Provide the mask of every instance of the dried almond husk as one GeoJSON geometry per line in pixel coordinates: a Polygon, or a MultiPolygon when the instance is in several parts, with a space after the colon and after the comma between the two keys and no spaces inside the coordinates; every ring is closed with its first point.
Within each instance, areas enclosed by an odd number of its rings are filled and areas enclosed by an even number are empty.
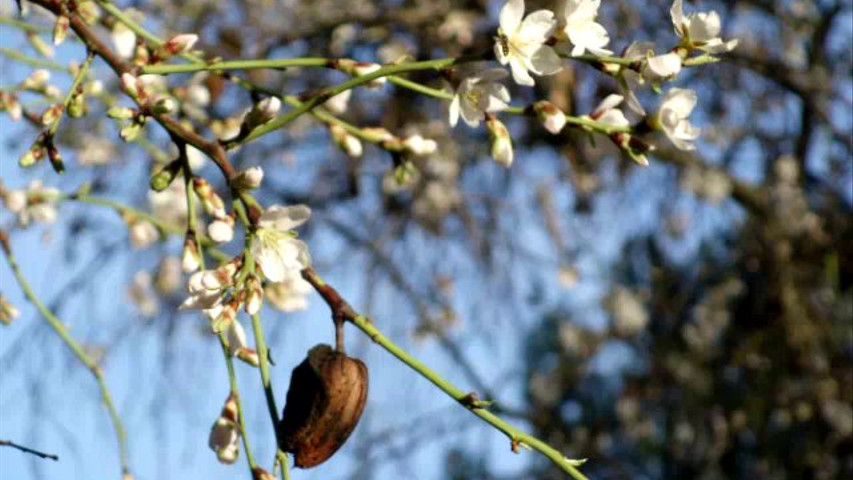
{"type": "Polygon", "coordinates": [[[368,383],[368,372],[364,363],[326,345],[322,344],[312,348],[304,361],[293,370],[282,419],[278,427],[279,444],[286,451],[294,454],[296,467],[310,468],[326,461],[341,447],[356,427],[367,399],[368,383]]]}

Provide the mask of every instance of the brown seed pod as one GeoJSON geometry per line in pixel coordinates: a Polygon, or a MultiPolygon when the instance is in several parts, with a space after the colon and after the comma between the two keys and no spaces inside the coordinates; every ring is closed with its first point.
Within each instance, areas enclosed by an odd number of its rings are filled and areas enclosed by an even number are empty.
{"type": "Polygon", "coordinates": [[[293,370],[282,419],[278,427],[279,443],[284,450],[294,454],[296,467],[310,468],[327,460],[341,447],[355,428],[361,416],[367,398],[368,382],[368,370],[360,360],[348,357],[345,353],[333,350],[330,346],[321,344],[312,348],[303,362],[293,370]]]}

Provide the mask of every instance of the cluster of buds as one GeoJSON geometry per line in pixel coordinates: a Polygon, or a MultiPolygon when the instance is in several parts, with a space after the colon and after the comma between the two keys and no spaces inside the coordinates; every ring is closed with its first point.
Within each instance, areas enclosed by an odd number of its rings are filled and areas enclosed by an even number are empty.
{"type": "Polygon", "coordinates": [[[218,219],[223,218],[227,215],[224,202],[220,196],[216,193],[211,185],[204,178],[198,177],[193,177],[192,182],[193,190],[199,198],[204,209],[208,214],[218,219]]]}
{"type": "Polygon", "coordinates": [[[39,93],[49,98],[59,98],[61,94],[60,90],[55,86],[49,84],[50,76],[50,72],[44,69],[40,69],[34,71],[23,80],[19,85],[19,89],[35,93],[39,93]]]}
{"type": "Polygon", "coordinates": [[[209,439],[209,446],[216,454],[219,461],[226,464],[233,464],[237,460],[239,453],[239,444],[240,434],[239,421],[240,423],[236,398],[236,394],[233,391],[227,398],[219,416],[211,428],[209,439]]]}
{"type": "MultiPolygon", "coordinates": [[[[331,67],[337,69],[354,77],[364,76],[375,72],[382,68],[382,66],[378,64],[369,62],[359,62],[349,59],[341,59],[333,62],[331,67]]],[[[385,77],[380,77],[371,80],[365,84],[367,87],[373,89],[379,88],[385,84],[387,80],[385,77]]]]}
{"type": "Polygon", "coordinates": [[[59,190],[48,187],[44,187],[40,181],[34,179],[26,190],[6,189],[0,183],[0,198],[7,209],[17,216],[18,224],[25,227],[34,222],[48,224],[53,222],[57,219],[56,198],[59,194],[59,190]]]}

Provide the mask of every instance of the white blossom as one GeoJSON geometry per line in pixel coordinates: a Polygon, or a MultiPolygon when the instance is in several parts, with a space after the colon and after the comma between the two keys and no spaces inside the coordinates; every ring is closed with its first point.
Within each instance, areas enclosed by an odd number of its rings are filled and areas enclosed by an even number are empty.
{"type": "Polygon", "coordinates": [[[310,209],[305,205],[285,206],[274,205],[261,214],[255,236],[251,248],[251,253],[259,264],[266,278],[272,282],[281,282],[286,278],[289,272],[301,270],[310,265],[310,258],[307,245],[296,238],[293,229],[307,221],[311,213],[310,209]]]}
{"type": "Polygon", "coordinates": [[[525,4],[523,0],[508,0],[500,10],[498,34],[495,38],[494,53],[501,65],[509,64],[515,81],[520,85],[533,86],[535,82],[528,72],[532,72],[538,75],[553,75],[562,69],[562,61],[552,47],[546,44],[556,29],[557,23],[553,13],[547,10],[538,10],[524,17],[525,4]]]}
{"type": "Polygon", "coordinates": [[[136,220],[129,226],[129,237],[131,245],[134,249],[143,249],[148,247],[155,243],[159,238],[159,232],[155,226],[150,222],[146,220],[136,220]]]}
{"type": "Polygon", "coordinates": [[[135,274],[128,290],[128,293],[132,301],[137,307],[140,313],[144,316],[150,317],[156,315],[158,308],[158,303],[156,295],[152,287],[152,280],[151,276],[148,272],[140,271],[135,274]]]}
{"type": "Polygon", "coordinates": [[[682,0],[675,0],[671,8],[670,13],[675,32],[680,37],[686,45],[691,46],[712,54],[729,52],[737,46],[738,40],[734,39],[724,42],[719,36],[721,29],[721,20],[719,14],[715,11],[694,13],[684,16],[682,0]]]}
{"type": "Polygon", "coordinates": [[[134,53],[136,45],[136,34],[121,22],[116,21],[112,29],[110,36],[115,50],[119,57],[123,59],[130,59],[134,53]]]}
{"type": "Polygon", "coordinates": [[[697,96],[693,90],[677,88],[668,90],[660,106],[654,121],[678,149],[685,150],[691,150],[695,149],[694,141],[699,137],[700,133],[699,129],[692,125],[688,119],[697,102],[697,96]]]}
{"type": "Polygon", "coordinates": [[[509,91],[505,86],[496,82],[508,76],[506,71],[501,69],[489,69],[463,79],[457,88],[449,108],[449,122],[451,126],[456,126],[460,113],[466,124],[473,128],[478,127],[483,118],[485,113],[491,113],[506,109],[510,100],[509,91]]]}
{"type": "Polygon", "coordinates": [[[234,236],[234,222],[233,218],[229,216],[226,216],[220,219],[216,219],[208,225],[207,232],[211,240],[219,244],[230,242],[234,236]]]}
{"type": "Polygon", "coordinates": [[[308,295],[312,292],[312,287],[308,282],[304,280],[298,271],[289,271],[282,281],[267,284],[264,291],[267,302],[275,308],[284,312],[291,312],[306,309],[308,305],[307,300],[308,295]]]}
{"type": "Polygon", "coordinates": [[[597,122],[612,126],[624,127],[630,124],[622,111],[616,108],[623,102],[624,97],[617,94],[611,94],[601,101],[594,111],[589,116],[597,122]]]}
{"type": "Polygon", "coordinates": [[[609,36],[605,28],[600,24],[596,20],[601,0],[563,0],[559,18],[559,30],[569,41],[572,45],[571,56],[581,56],[587,51],[600,56],[613,54],[612,51],[604,48],[609,42],[609,36]]]}
{"type": "Polygon", "coordinates": [[[407,136],[402,142],[405,149],[414,156],[424,156],[432,154],[437,151],[438,145],[436,141],[431,139],[425,138],[418,134],[407,136]]]}

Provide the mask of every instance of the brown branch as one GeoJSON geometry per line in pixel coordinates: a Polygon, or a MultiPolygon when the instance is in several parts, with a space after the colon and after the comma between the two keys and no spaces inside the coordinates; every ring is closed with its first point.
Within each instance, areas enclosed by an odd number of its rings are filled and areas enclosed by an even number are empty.
{"type": "Polygon", "coordinates": [[[44,459],[50,459],[55,461],[59,461],[58,455],[54,454],[45,453],[37,450],[32,449],[28,447],[17,444],[15,442],[8,440],[0,440],[0,446],[7,446],[21,451],[27,453],[31,454],[44,459]]]}

